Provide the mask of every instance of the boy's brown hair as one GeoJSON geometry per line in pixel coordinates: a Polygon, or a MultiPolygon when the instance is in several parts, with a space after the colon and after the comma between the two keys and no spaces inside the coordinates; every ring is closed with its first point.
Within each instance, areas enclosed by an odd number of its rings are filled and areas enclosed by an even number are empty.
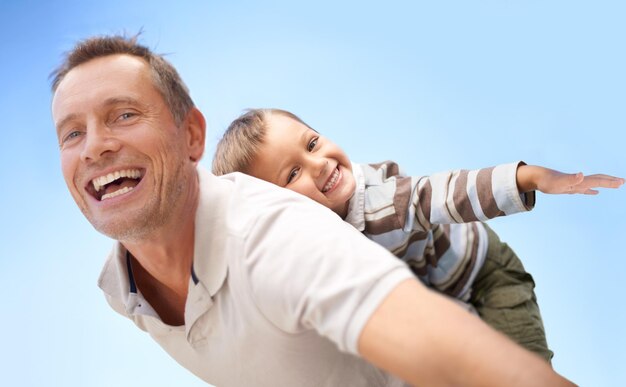
{"type": "Polygon", "coordinates": [[[309,126],[293,113],[279,109],[265,108],[267,109],[250,109],[233,121],[225,131],[222,138],[217,145],[212,164],[212,170],[215,175],[221,175],[233,172],[238,172],[247,173],[264,140],[267,129],[268,118],[273,114],[281,115],[292,119],[310,128],[309,126]]]}

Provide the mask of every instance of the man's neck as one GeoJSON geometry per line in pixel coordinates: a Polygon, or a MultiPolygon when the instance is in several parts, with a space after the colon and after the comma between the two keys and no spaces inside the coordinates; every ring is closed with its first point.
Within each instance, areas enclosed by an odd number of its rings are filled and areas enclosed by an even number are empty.
{"type": "Polygon", "coordinates": [[[186,222],[177,222],[177,227],[171,230],[162,230],[162,235],[157,235],[139,242],[124,242],[123,244],[135,260],[143,269],[155,281],[179,294],[186,293],[193,260],[194,248],[194,217],[192,216],[186,222]]]}
{"type": "Polygon", "coordinates": [[[172,214],[170,222],[140,240],[121,242],[132,256],[131,262],[134,278],[140,291],[150,304],[157,312],[163,321],[171,325],[184,325],[184,307],[187,295],[193,261],[195,236],[195,219],[199,196],[199,190],[197,183],[189,192],[176,214],[172,214]]]}

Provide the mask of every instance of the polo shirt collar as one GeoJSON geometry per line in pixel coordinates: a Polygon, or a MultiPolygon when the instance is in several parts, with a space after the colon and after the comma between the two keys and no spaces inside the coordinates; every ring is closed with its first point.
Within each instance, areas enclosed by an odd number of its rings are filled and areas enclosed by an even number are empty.
{"type": "MultiPolygon", "coordinates": [[[[213,297],[224,284],[228,270],[226,257],[221,254],[225,242],[223,238],[219,237],[221,229],[225,224],[227,202],[230,196],[229,185],[225,180],[219,179],[203,168],[198,166],[199,190],[199,200],[195,220],[194,255],[187,299],[185,307],[185,328],[187,339],[191,344],[196,344],[203,339],[195,334],[193,328],[198,319],[213,306],[213,297]]],[[[109,255],[98,281],[99,287],[109,296],[122,302],[129,317],[135,314],[141,314],[150,315],[158,319],[158,316],[141,296],[137,290],[125,247],[118,241],[109,255]],[[138,306],[144,308],[139,311],[138,306]]]]}
{"type": "Polygon", "coordinates": [[[226,239],[224,235],[224,229],[227,223],[226,213],[231,194],[230,185],[227,181],[216,177],[203,168],[199,167],[198,172],[200,191],[198,207],[196,212],[194,246],[194,256],[185,311],[185,327],[188,342],[195,346],[202,344],[204,340],[204,335],[202,331],[194,328],[203,315],[213,306],[213,298],[223,285],[227,277],[228,270],[227,259],[224,255],[226,239]]]}
{"type": "Polygon", "coordinates": [[[130,260],[128,256],[128,252],[121,243],[116,243],[107,260],[98,281],[98,286],[109,296],[121,302],[125,311],[128,316],[143,315],[154,317],[158,316],[154,309],[149,305],[138,291],[130,267],[130,260]]]}

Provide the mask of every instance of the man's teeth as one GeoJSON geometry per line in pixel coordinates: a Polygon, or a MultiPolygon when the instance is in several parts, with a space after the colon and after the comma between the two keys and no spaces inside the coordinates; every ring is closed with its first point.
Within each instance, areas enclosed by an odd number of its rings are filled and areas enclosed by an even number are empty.
{"type": "Polygon", "coordinates": [[[132,187],[125,187],[123,188],[118,190],[111,193],[104,194],[100,199],[101,201],[112,198],[131,191],[134,188],[132,187]]]}
{"type": "Polygon", "coordinates": [[[322,190],[322,192],[326,192],[330,190],[334,186],[338,179],[340,175],[340,172],[338,168],[333,172],[333,174],[326,184],[325,185],[322,190]]]}
{"type": "Polygon", "coordinates": [[[136,179],[141,176],[141,172],[138,170],[133,170],[129,169],[127,170],[122,170],[113,172],[106,175],[95,178],[92,181],[94,187],[97,193],[99,191],[106,185],[122,177],[136,179]]]}

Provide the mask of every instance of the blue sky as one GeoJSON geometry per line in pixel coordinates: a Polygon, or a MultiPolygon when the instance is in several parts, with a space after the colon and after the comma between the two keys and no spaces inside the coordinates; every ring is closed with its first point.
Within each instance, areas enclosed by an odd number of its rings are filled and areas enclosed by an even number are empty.
{"type": "MultiPolygon", "coordinates": [[[[108,308],[95,282],[112,242],[94,231],[75,206],[62,180],[55,134],[50,115],[49,74],[76,40],[95,34],[143,31],[142,42],[167,56],[179,70],[208,121],[207,153],[203,163],[208,166],[217,140],[229,122],[247,107],[278,107],[291,110],[343,147],[354,161],[367,162],[395,159],[411,174],[427,174],[447,169],[484,167],[518,160],[566,171],[626,175],[624,151],[626,124],[626,55],[624,49],[626,5],[619,1],[345,1],[318,0],[305,5],[290,1],[167,2],[163,1],[5,1],[0,4],[0,115],[3,121],[0,139],[1,206],[0,304],[4,308],[0,322],[0,372],[3,386],[204,386],[167,356],[151,339],[108,308]]],[[[626,268],[623,240],[626,234],[626,188],[615,191],[604,191],[597,197],[540,195],[534,212],[491,221],[492,226],[516,251],[534,277],[556,370],[582,386],[626,385],[626,310],[623,298],[626,268]]]]}

